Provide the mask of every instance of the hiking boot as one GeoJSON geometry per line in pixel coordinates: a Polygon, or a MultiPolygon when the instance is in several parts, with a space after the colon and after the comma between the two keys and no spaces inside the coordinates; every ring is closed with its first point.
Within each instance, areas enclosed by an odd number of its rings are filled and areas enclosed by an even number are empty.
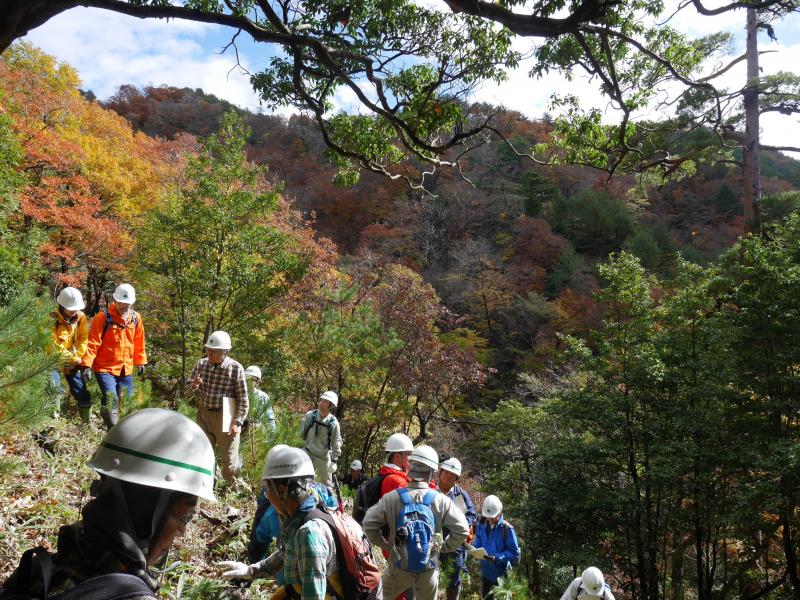
{"type": "Polygon", "coordinates": [[[91,407],[78,407],[79,413],[81,420],[84,424],[89,424],[91,417],[91,407]]]}

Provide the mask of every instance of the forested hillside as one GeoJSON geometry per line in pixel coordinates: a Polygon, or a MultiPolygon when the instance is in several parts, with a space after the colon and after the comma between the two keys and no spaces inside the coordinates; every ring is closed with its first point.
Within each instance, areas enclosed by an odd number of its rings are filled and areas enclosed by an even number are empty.
{"type": "MultiPolygon", "coordinates": [[[[779,154],[763,156],[765,236],[745,235],[741,173],[733,164],[697,163],[680,180],[606,176],[585,167],[539,165],[496,140],[473,151],[462,176],[437,172],[426,194],[368,172],[352,187],[337,186],[319,133],[310,120],[247,113],[199,90],[124,86],[105,103],[82,91],[78,72],[27,44],[15,44],[0,57],[0,489],[8,501],[0,516],[0,575],[4,580],[34,541],[52,545],[59,525],[77,518],[93,475],[83,464],[102,435],[98,419],[79,429],[72,407],[54,420],[45,380],[56,361],[45,351],[56,293],[67,284],[82,289],[90,315],[105,307],[117,283],[133,282],[147,332],[148,366],[124,412],[147,406],[170,407],[194,417],[195,404],[184,385],[210,331],[230,331],[236,361],[260,366],[277,415],[277,430],[257,429],[243,440],[244,476],[179,544],[174,569],[164,576],[164,597],[230,597],[210,563],[242,558],[265,451],[277,443],[297,444],[299,419],[324,389],[337,389],[344,446],[341,465],[359,458],[371,474],[383,462],[383,442],[396,430],[464,459],[464,483],[477,499],[497,493],[521,539],[524,560],[506,588],[511,597],[557,600],[576,572],[593,563],[601,567],[618,598],[634,600],[800,598],[800,370],[800,164],[779,154]]],[[[474,110],[500,113],[506,138],[547,144],[552,124],[484,105],[474,110]]],[[[272,585],[261,582],[236,594],[253,598],[272,585]]],[[[463,597],[477,598],[475,565],[463,597]]]]}
{"type": "MultiPolygon", "coordinates": [[[[598,286],[595,265],[610,253],[624,249],[636,255],[645,267],[660,275],[673,276],[676,252],[702,265],[716,258],[744,233],[740,170],[728,164],[697,164],[695,174],[658,187],[629,177],[609,179],[589,167],[544,167],[516,154],[499,139],[472,152],[463,179],[450,173],[435,175],[428,188],[432,195],[410,191],[404,184],[366,173],[355,187],[339,187],[333,184],[336,169],[326,158],[325,147],[314,123],[301,117],[286,118],[240,112],[251,131],[247,146],[248,158],[268,168],[268,177],[283,188],[294,208],[313,221],[314,232],[333,241],[341,257],[369,255],[410,267],[434,287],[446,307],[460,319],[459,330],[469,329],[470,342],[480,344],[482,362],[496,371],[474,400],[502,397],[515,385],[519,372],[545,369],[557,346],[555,332],[576,333],[598,324],[600,314],[592,298],[598,286]]],[[[125,85],[103,105],[128,119],[136,131],[171,140],[185,133],[202,136],[217,130],[222,115],[233,106],[199,90],[153,87],[141,90],[125,85]]],[[[768,217],[775,195],[798,188],[800,163],[776,153],[765,154],[764,181],[768,217]]],[[[534,122],[496,107],[482,106],[481,113],[499,113],[505,136],[521,148],[548,141],[549,121],[534,122]]]]}

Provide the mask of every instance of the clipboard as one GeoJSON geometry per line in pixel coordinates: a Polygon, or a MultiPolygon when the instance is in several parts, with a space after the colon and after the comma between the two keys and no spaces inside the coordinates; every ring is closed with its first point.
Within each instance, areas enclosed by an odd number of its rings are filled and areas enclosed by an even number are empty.
{"type": "Polygon", "coordinates": [[[222,397],[222,419],[221,426],[222,432],[228,433],[230,432],[230,428],[236,417],[237,402],[236,398],[230,397],[222,397]]]}

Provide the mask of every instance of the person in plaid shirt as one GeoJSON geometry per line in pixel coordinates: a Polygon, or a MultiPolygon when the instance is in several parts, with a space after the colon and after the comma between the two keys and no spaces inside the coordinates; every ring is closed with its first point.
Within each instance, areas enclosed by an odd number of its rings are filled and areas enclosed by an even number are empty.
{"type": "Polygon", "coordinates": [[[222,475],[226,482],[231,483],[238,469],[239,463],[239,448],[241,428],[248,413],[249,403],[245,373],[241,364],[229,357],[228,353],[232,346],[230,337],[225,331],[215,331],[209,337],[205,345],[208,355],[197,362],[189,378],[189,388],[199,394],[198,405],[197,423],[206,434],[215,450],[221,467],[222,475]],[[223,428],[223,406],[225,397],[235,399],[230,425],[227,430],[223,428]]]}
{"type": "Polygon", "coordinates": [[[331,598],[345,598],[338,569],[339,565],[333,533],[324,521],[314,518],[306,521],[306,513],[314,508],[318,501],[314,493],[314,467],[308,455],[299,448],[286,447],[270,452],[264,474],[269,499],[283,518],[282,538],[284,542],[284,570],[286,597],[304,600],[325,600],[331,598]]]}

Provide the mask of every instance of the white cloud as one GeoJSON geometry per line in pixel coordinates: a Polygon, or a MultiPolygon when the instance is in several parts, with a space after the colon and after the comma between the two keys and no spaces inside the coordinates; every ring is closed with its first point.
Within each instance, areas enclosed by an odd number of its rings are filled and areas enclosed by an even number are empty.
{"type": "MultiPolygon", "coordinates": [[[[163,84],[181,87],[200,88],[240,106],[254,109],[258,107],[258,100],[250,85],[248,77],[235,69],[229,73],[236,63],[232,51],[220,56],[209,51],[220,28],[210,25],[178,20],[166,21],[137,19],[98,9],[75,8],[62,13],[31,32],[25,39],[76,68],[81,76],[85,89],[90,89],[100,98],[106,98],[114,93],[120,85],[130,83],[138,86],[163,84]]],[[[249,67],[247,56],[240,54],[243,66],[249,67]]]]}

